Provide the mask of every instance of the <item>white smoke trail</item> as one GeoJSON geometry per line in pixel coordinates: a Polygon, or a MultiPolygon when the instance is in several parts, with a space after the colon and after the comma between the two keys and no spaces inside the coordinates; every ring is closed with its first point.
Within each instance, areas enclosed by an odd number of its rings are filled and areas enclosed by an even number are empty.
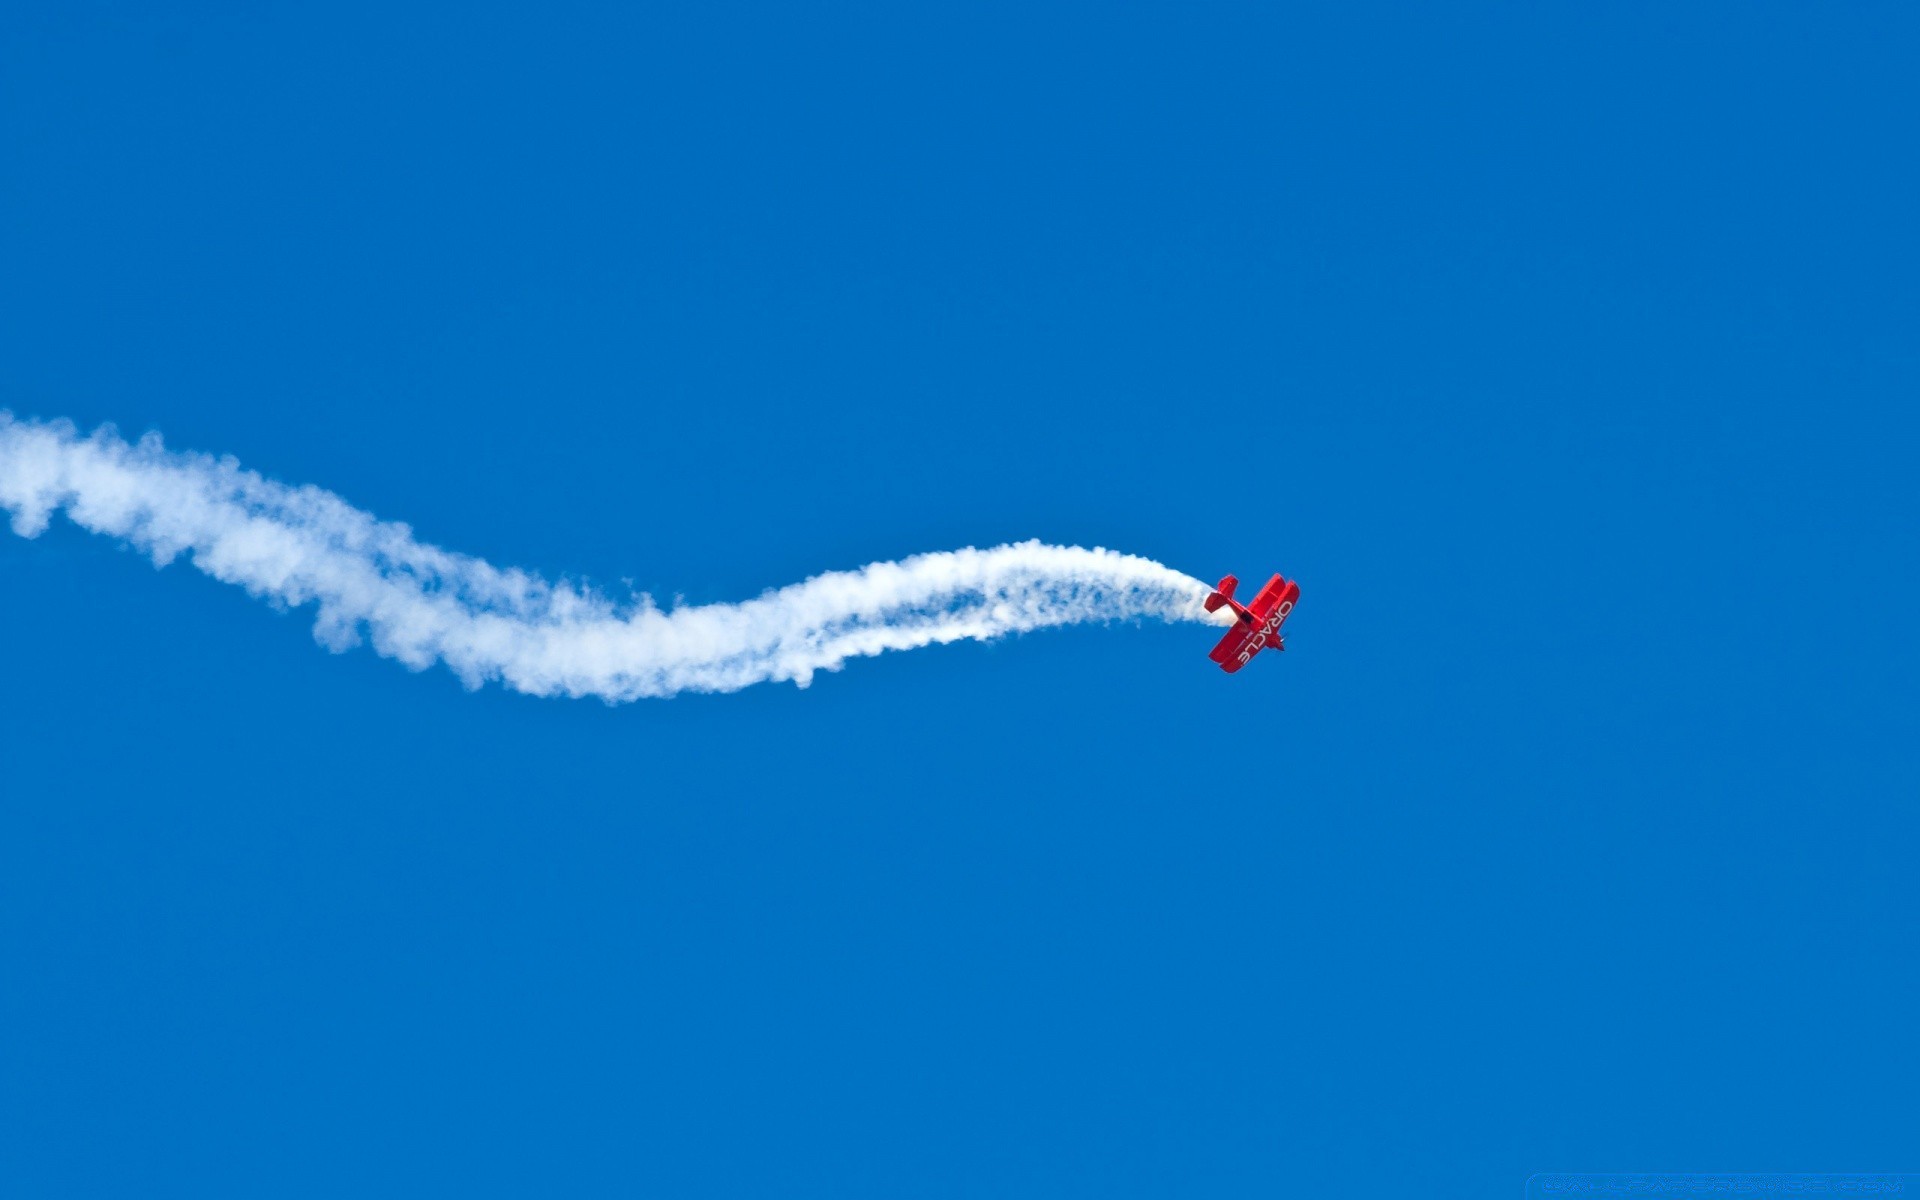
{"type": "Polygon", "coordinates": [[[337,652],[367,638],[377,652],[418,670],[442,661],[470,688],[492,679],[533,695],[596,696],[616,702],[693,691],[726,692],[769,680],[807,685],[815,671],[838,669],[848,658],[1069,624],[1136,618],[1209,621],[1201,605],[1209,585],[1144,558],[1104,550],[1026,543],[922,555],[821,575],[741,603],[659,609],[646,596],[623,606],[595,593],[419,543],[406,525],[378,520],[325,490],[274,483],[226,458],[168,451],[155,433],[130,444],[106,426],[83,438],[70,423],[22,420],[0,409],[0,501],[18,535],[36,537],[58,511],[86,530],[122,539],[163,566],[184,554],[198,570],[276,603],[317,606],[315,638],[337,652]]]}

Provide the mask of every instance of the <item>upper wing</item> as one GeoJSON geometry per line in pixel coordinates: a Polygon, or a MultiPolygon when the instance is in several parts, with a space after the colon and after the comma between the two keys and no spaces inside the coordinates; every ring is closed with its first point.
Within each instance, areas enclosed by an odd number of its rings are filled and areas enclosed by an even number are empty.
{"type": "Polygon", "coordinates": [[[1293,586],[1281,575],[1275,574],[1259,591],[1250,603],[1249,607],[1254,616],[1256,624],[1262,621],[1270,614],[1280,601],[1286,590],[1293,586]]]}

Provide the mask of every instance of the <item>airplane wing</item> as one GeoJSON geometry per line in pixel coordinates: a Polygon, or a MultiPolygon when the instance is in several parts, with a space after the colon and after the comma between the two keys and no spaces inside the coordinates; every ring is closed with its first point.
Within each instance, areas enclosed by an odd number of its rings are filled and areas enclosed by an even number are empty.
{"type": "Polygon", "coordinates": [[[1237,670],[1241,664],[1237,660],[1237,656],[1250,636],[1252,631],[1250,627],[1244,624],[1237,624],[1226,633],[1209,653],[1209,658],[1230,673],[1237,670]]]}
{"type": "Polygon", "coordinates": [[[1297,586],[1291,584],[1281,575],[1275,574],[1259,591],[1249,605],[1256,624],[1264,620],[1280,602],[1283,595],[1289,588],[1297,586]]]}

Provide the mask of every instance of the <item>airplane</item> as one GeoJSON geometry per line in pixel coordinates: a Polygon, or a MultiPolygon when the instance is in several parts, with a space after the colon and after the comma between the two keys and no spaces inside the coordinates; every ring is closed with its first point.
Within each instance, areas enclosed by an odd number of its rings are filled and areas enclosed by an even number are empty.
{"type": "Polygon", "coordinates": [[[1280,630],[1301,594],[1298,584],[1276,573],[1258,592],[1250,605],[1243,606],[1233,598],[1239,581],[1232,575],[1225,576],[1203,605],[1217,623],[1226,623],[1234,626],[1210,652],[1209,657],[1228,673],[1235,673],[1264,648],[1286,649],[1280,630]]]}

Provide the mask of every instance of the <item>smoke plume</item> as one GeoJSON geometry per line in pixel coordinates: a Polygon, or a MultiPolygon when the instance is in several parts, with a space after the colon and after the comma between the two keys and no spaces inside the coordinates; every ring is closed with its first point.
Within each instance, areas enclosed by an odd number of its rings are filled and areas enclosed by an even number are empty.
{"type": "Polygon", "coordinates": [[[1171,621],[1209,621],[1202,607],[1209,585],[1150,560],[1103,549],[1049,545],[1036,541],[927,554],[824,574],[736,603],[661,608],[645,596],[626,602],[419,542],[406,525],[377,519],[318,487],[277,484],[227,458],[167,450],[155,433],[129,443],[108,426],[82,437],[70,423],[18,419],[0,409],[0,502],[16,534],[35,538],[60,513],[84,529],[118,539],[163,566],[181,558],[206,574],[288,607],[315,606],[315,639],[336,652],[365,641],[378,653],[417,671],[442,662],[471,688],[492,680],[533,695],[595,696],[613,702],[693,691],[726,692],[769,680],[807,685],[816,671],[837,669],[849,658],[1064,625],[1151,617],[1171,621]]]}

